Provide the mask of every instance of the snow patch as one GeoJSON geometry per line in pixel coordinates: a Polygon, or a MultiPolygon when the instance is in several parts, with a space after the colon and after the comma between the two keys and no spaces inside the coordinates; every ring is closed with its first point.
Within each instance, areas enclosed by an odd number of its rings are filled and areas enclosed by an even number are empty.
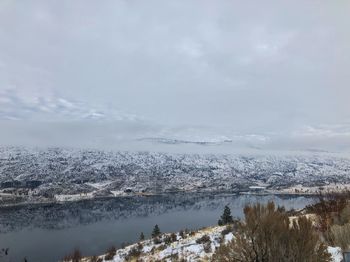
{"type": "Polygon", "coordinates": [[[333,262],[340,262],[344,259],[343,258],[342,252],[340,247],[328,247],[328,254],[329,252],[331,254],[331,258],[333,262]]]}

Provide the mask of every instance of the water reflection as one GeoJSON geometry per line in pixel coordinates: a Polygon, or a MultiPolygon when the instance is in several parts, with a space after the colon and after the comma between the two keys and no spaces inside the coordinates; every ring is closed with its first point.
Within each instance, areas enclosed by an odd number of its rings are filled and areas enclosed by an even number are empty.
{"type": "Polygon", "coordinates": [[[13,261],[19,261],[26,255],[29,261],[56,261],[61,258],[75,247],[79,247],[85,255],[101,254],[112,244],[119,246],[124,242],[131,242],[136,241],[141,231],[148,237],[154,224],[158,224],[163,232],[176,231],[186,228],[196,229],[204,226],[216,224],[219,216],[226,204],[230,206],[234,216],[242,217],[242,208],[248,203],[259,202],[265,203],[272,199],[278,205],[284,205],[287,209],[294,208],[302,208],[314,200],[309,197],[277,196],[233,195],[192,194],[175,194],[144,197],[110,198],[61,204],[51,204],[4,208],[0,209],[0,247],[9,247],[13,261]]]}

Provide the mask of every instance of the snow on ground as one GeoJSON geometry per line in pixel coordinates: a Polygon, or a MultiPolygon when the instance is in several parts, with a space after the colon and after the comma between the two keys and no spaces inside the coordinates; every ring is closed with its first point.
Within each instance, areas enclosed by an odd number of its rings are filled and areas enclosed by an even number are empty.
{"type": "Polygon", "coordinates": [[[319,222],[319,219],[317,215],[315,214],[306,214],[304,215],[294,216],[290,216],[289,218],[291,225],[292,225],[294,221],[296,221],[301,217],[305,217],[312,222],[312,223],[315,227],[319,222]]]}
{"type": "MultiPolygon", "coordinates": [[[[142,254],[138,256],[139,261],[149,262],[158,261],[168,261],[166,262],[181,260],[190,262],[195,261],[209,261],[216,248],[220,246],[220,242],[229,243],[234,237],[233,232],[227,232],[223,235],[223,231],[227,226],[216,226],[214,227],[210,227],[194,232],[187,231],[184,236],[179,233],[176,233],[176,241],[171,243],[165,244],[164,241],[166,237],[170,238],[171,234],[164,234],[162,235],[160,244],[155,244],[153,239],[146,240],[139,243],[128,246],[123,249],[117,250],[114,258],[110,260],[106,260],[104,255],[100,256],[103,262],[121,262],[126,261],[127,258],[131,258],[130,254],[133,254],[137,250],[142,254]],[[204,236],[208,236],[211,241],[198,241],[204,236]]],[[[342,253],[340,247],[328,247],[328,252],[331,254],[332,262],[342,262],[342,253]]],[[[89,258],[85,258],[84,262],[90,262],[89,258]]],[[[132,257],[135,259],[130,261],[136,261],[136,257],[132,257]]]]}
{"type": "Polygon", "coordinates": [[[300,184],[295,186],[280,190],[281,193],[302,194],[317,194],[320,192],[341,192],[345,190],[349,190],[350,188],[350,184],[347,184],[335,183],[333,184],[332,184],[321,186],[308,187],[300,184]]]}
{"type": "Polygon", "coordinates": [[[343,256],[342,253],[341,248],[337,247],[328,247],[328,251],[331,255],[332,257],[332,261],[335,262],[341,262],[343,260],[343,256]]]}
{"type": "Polygon", "coordinates": [[[113,195],[113,196],[117,197],[118,196],[122,196],[129,195],[124,192],[125,191],[119,190],[112,190],[110,191],[113,195]]]}
{"type": "Polygon", "coordinates": [[[113,181],[109,181],[109,180],[107,181],[103,181],[94,183],[90,182],[91,183],[86,183],[86,185],[88,185],[94,188],[99,190],[103,189],[110,184],[114,182],[113,181]]]}
{"type": "MultiPolygon", "coordinates": [[[[166,247],[164,247],[164,244],[155,244],[150,240],[144,242],[143,245],[144,245],[143,252],[147,250],[151,250],[151,252],[141,257],[145,262],[159,260],[171,261],[171,258],[175,257],[182,258],[186,259],[186,261],[195,261],[201,258],[209,257],[213,254],[212,251],[221,244],[219,243],[221,236],[221,232],[226,227],[214,227],[198,231],[191,236],[191,234],[186,234],[186,238],[182,238],[179,234],[176,235],[178,240],[166,247]],[[198,244],[196,241],[205,235],[209,235],[211,243],[211,251],[206,253],[205,251],[204,244],[198,244]]],[[[117,254],[113,261],[118,262],[124,261],[125,252],[117,252],[117,254]]],[[[130,247],[127,249],[125,249],[130,251],[130,247]]]]}
{"type": "MultiPolygon", "coordinates": [[[[170,238],[171,234],[164,234],[162,235],[160,244],[155,244],[153,239],[141,241],[142,247],[141,252],[143,253],[138,257],[145,262],[150,262],[159,260],[166,261],[173,261],[174,258],[183,259],[186,261],[197,261],[210,258],[215,250],[220,244],[220,241],[223,237],[225,242],[232,240],[233,234],[229,232],[226,236],[222,236],[222,231],[227,227],[223,226],[216,226],[203,229],[195,232],[188,231],[181,234],[176,232],[176,241],[171,243],[165,244],[164,241],[166,237],[170,238]],[[206,235],[210,237],[209,246],[205,240],[203,244],[196,241],[206,235]]],[[[121,262],[126,260],[127,256],[134,250],[140,249],[140,244],[134,244],[122,249],[117,250],[116,254],[112,260],[106,260],[104,259],[105,255],[99,257],[105,261],[121,262]]],[[[90,261],[87,257],[85,261],[90,261]]]]}
{"type": "Polygon", "coordinates": [[[230,232],[229,234],[225,235],[225,242],[227,242],[232,241],[232,240],[234,236],[233,237],[233,233],[230,232]]]}
{"type": "Polygon", "coordinates": [[[75,201],[87,199],[92,199],[94,197],[92,193],[82,193],[80,194],[65,194],[55,195],[54,197],[56,201],[60,202],[75,201]]]}

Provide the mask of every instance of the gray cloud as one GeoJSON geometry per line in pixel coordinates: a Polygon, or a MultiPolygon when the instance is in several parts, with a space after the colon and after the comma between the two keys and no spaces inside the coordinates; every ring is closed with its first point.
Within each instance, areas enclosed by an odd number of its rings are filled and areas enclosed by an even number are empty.
{"type": "Polygon", "coordinates": [[[134,121],[141,120],[137,116],[118,111],[113,108],[109,108],[105,106],[91,106],[78,101],[70,101],[64,98],[45,94],[36,96],[30,95],[23,93],[19,90],[13,89],[8,89],[3,91],[0,90],[0,118],[4,120],[21,120],[44,121],[52,122],[53,121],[71,121],[94,120],[98,120],[119,121],[123,120],[128,121],[134,121]]]}
{"type": "MultiPolygon", "coordinates": [[[[13,123],[8,121],[21,121],[15,125],[22,130],[34,130],[36,124],[49,122],[55,129],[70,130],[69,124],[85,132],[86,138],[78,140],[81,145],[85,145],[89,137],[114,137],[136,139],[143,137],[166,137],[179,139],[216,140],[223,138],[239,141],[239,145],[246,146],[278,148],[321,148],[333,150],[349,150],[350,114],[348,99],[350,95],[348,69],[350,65],[350,36],[348,32],[350,21],[347,12],[350,4],[347,0],[333,1],[230,1],[226,0],[212,1],[187,0],[173,1],[64,1],[5,1],[0,2],[0,117],[3,121],[2,137],[4,141],[21,141],[13,135],[13,123]],[[111,125],[120,126],[125,125],[129,131],[109,129],[111,125]],[[96,120],[106,128],[94,129],[96,120]],[[134,126],[131,132],[128,128],[131,122],[134,126]]],[[[63,144],[70,131],[62,131],[62,135],[57,135],[57,144],[63,144]]],[[[97,139],[96,146],[105,144],[97,139]]]]}

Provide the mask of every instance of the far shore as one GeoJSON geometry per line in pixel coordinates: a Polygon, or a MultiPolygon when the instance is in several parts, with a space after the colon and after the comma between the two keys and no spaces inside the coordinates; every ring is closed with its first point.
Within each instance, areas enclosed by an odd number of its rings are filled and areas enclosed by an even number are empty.
{"type": "Polygon", "coordinates": [[[73,196],[81,195],[81,198],[77,197],[74,197],[73,200],[68,200],[44,199],[36,201],[25,201],[17,203],[4,204],[0,204],[0,208],[5,208],[18,207],[32,205],[39,205],[62,204],[77,202],[92,201],[105,199],[107,200],[119,198],[120,199],[124,198],[143,197],[151,197],[171,195],[182,194],[191,194],[214,195],[247,195],[264,196],[273,195],[283,197],[298,197],[302,196],[309,197],[313,197],[317,196],[320,192],[297,192],[299,193],[291,192],[286,192],[274,190],[268,190],[259,192],[249,191],[238,191],[240,192],[232,191],[182,191],[177,191],[166,192],[156,193],[129,193],[121,195],[107,196],[96,196],[85,198],[83,194],[77,194],[73,196]]]}

